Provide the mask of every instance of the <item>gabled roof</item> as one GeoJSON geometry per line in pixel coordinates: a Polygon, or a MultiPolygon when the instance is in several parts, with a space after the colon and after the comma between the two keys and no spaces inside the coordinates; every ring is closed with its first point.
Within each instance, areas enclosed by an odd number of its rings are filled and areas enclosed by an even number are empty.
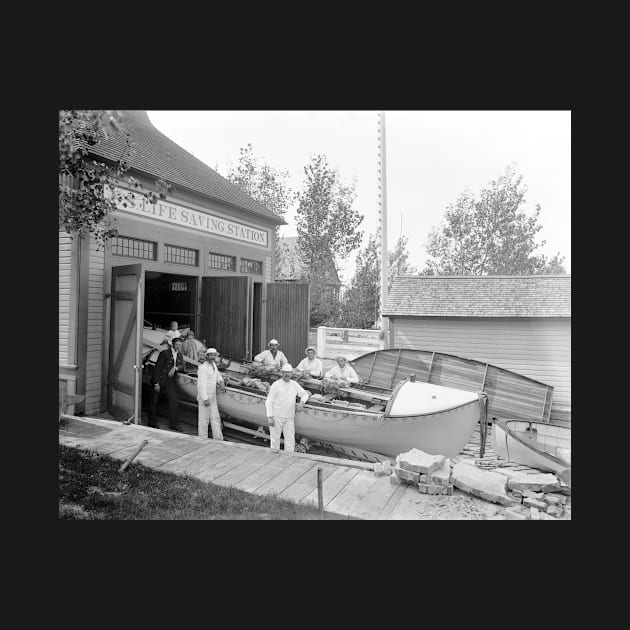
{"type": "MultiPolygon", "coordinates": [[[[276,270],[276,280],[301,280],[305,278],[306,274],[306,267],[301,256],[298,241],[298,237],[279,237],[276,249],[278,260],[278,266],[276,270]]],[[[326,271],[322,280],[324,284],[341,284],[331,256],[326,262],[326,271]]]]}
{"type": "Polygon", "coordinates": [[[387,317],[401,316],[442,317],[571,317],[571,275],[535,275],[531,276],[399,276],[395,278],[382,314],[387,317]]]}
{"type": "Polygon", "coordinates": [[[216,172],[170,139],[152,125],[146,111],[124,110],[124,128],[89,149],[90,154],[102,158],[117,161],[126,150],[125,135],[127,131],[135,145],[133,153],[128,161],[130,167],[156,178],[161,178],[174,185],[232,205],[277,224],[286,224],[286,222],[216,172]]]}

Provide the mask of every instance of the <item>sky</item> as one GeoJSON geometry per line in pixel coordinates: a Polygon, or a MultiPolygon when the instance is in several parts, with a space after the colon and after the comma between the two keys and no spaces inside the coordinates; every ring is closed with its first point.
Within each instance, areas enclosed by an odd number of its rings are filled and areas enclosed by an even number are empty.
{"type": "MultiPolygon", "coordinates": [[[[551,257],[558,252],[565,257],[564,266],[571,273],[571,111],[413,111],[386,111],[386,161],[388,249],[393,249],[401,233],[408,237],[409,262],[421,270],[427,257],[426,242],[431,229],[439,225],[447,208],[467,189],[477,196],[482,188],[501,174],[512,163],[528,188],[522,210],[530,214],[540,204],[539,224],[544,228],[537,234],[537,242],[548,241],[537,252],[551,257]]],[[[151,122],[163,133],[223,176],[238,162],[240,148],[252,143],[254,155],[274,168],[289,172],[288,185],[295,191],[303,189],[304,168],[314,154],[323,153],[345,184],[355,183],[356,200],[353,207],[363,215],[364,246],[370,233],[375,234],[378,226],[378,111],[181,111],[148,111],[151,122]]],[[[341,280],[348,283],[354,272],[355,253],[341,263],[341,280]]],[[[281,227],[281,236],[296,236],[294,207],[285,215],[288,225],[281,227]]]]}

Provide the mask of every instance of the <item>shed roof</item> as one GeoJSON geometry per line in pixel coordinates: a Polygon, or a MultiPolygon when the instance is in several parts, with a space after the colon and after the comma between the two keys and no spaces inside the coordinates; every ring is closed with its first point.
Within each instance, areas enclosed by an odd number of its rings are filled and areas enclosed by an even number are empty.
{"type": "Polygon", "coordinates": [[[382,314],[387,317],[404,316],[437,317],[571,317],[571,275],[558,275],[508,276],[399,276],[395,278],[382,314]]]}
{"type": "Polygon", "coordinates": [[[128,162],[131,168],[165,180],[172,184],[232,205],[277,224],[287,224],[284,220],[230,182],[200,160],[181,147],[153,126],[146,111],[130,110],[122,110],[125,126],[88,150],[94,156],[117,161],[126,150],[125,134],[128,130],[135,149],[128,162]]]}
{"type": "MultiPolygon", "coordinates": [[[[278,267],[276,271],[276,280],[300,280],[305,278],[306,274],[306,267],[301,256],[298,241],[298,237],[280,237],[277,246],[276,250],[278,254],[278,267]]],[[[330,285],[340,285],[341,283],[331,255],[325,258],[325,267],[320,282],[330,285]]]]}

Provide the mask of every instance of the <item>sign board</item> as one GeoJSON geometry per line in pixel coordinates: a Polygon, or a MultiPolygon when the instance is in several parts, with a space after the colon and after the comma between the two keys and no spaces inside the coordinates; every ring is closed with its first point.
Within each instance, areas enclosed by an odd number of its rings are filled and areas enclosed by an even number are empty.
{"type": "Polygon", "coordinates": [[[268,248],[268,231],[263,229],[226,219],[226,218],[191,209],[169,201],[158,201],[155,205],[151,203],[141,195],[132,193],[123,189],[116,188],[117,197],[122,196],[116,203],[118,209],[123,212],[148,217],[152,219],[186,227],[240,241],[268,248]]]}

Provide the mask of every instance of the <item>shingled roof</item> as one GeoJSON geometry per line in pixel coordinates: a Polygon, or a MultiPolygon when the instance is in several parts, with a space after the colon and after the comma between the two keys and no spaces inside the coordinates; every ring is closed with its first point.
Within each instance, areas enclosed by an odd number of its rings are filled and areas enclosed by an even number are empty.
{"type": "Polygon", "coordinates": [[[174,142],[153,126],[146,111],[123,110],[125,128],[90,148],[90,153],[96,157],[117,161],[125,151],[125,132],[129,132],[135,150],[128,161],[131,168],[158,178],[162,178],[171,184],[232,205],[277,224],[286,224],[286,222],[257,201],[242,191],[200,160],[174,142]]]}
{"type": "Polygon", "coordinates": [[[396,276],[382,312],[385,317],[405,316],[437,317],[571,317],[571,275],[537,275],[533,276],[396,276]]]}
{"type": "MultiPolygon", "coordinates": [[[[276,270],[276,280],[302,280],[306,275],[306,267],[301,256],[298,241],[298,237],[279,237],[278,244],[276,250],[279,254],[278,263],[278,267],[276,270]]],[[[324,277],[319,279],[325,284],[334,285],[341,285],[339,278],[333,262],[332,257],[328,257],[324,277]]]]}

